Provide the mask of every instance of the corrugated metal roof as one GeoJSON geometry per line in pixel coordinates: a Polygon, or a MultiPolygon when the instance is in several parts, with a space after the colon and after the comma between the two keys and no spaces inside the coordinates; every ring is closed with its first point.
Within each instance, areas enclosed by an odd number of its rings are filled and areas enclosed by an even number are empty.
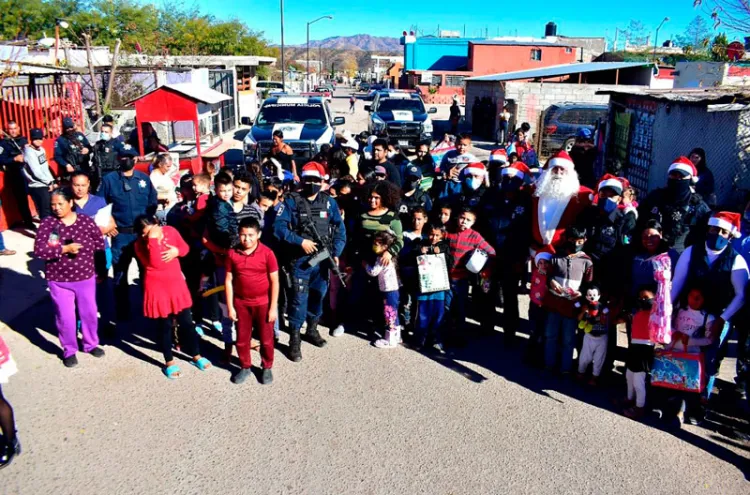
{"type": "Polygon", "coordinates": [[[470,81],[477,81],[494,82],[515,80],[522,79],[532,79],[550,77],[558,77],[572,74],[594,72],[649,66],[654,65],[649,62],[591,62],[585,63],[565,64],[545,67],[543,68],[520,71],[509,72],[491,75],[472,77],[465,80],[470,81]]]}
{"type": "Polygon", "coordinates": [[[479,41],[470,41],[470,44],[483,45],[517,46],[529,46],[552,47],[556,46],[559,47],[573,47],[576,46],[568,43],[562,43],[546,41],[524,41],[502,40],[483,40],[479,41]]]}
{"type": "Polygon", "coordinates": [[[698,88],[680,89],[660,89],[624,90],[620,91],[614,90],[599,91],[597,94],[633,96],[646,96],[654,99],[667,101],[691,103],[711,102],[712,103],[741,103],[750,102],[750,87],[730,86],[725,87],[698,88]]]}

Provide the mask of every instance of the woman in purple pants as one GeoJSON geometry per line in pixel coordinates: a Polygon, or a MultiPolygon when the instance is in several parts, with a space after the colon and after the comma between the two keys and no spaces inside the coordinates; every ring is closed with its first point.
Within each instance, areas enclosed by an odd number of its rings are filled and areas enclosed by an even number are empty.
{"type": "Polygon", "coordinates": [[[51,297],[55,307],[55,319],[61,345],[63,349],[63,364],[69,368],[78,365],[76,354],[78,350],[77,333],[77,313],[80,320],[83,339],[83,350],[95,357],[104,357],[104,351],[98,346],[96,288],[94,253],[105,249],[101,232],[92,219],[84,215],[78,215],[72,211],[74,202],[72,193],[69,188],[55,189],[51,194],[51,208],[53,215],[44,219],[39,226],[35,242],[34,251],[36,256],[46,261],[45,271],[51,297]]]}

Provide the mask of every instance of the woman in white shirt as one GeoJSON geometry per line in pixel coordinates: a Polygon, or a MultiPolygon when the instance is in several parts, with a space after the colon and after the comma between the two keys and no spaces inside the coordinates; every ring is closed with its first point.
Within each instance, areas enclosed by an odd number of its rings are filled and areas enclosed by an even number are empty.
{"type": "Polygon", "coordinates": [[[157,198],[159,205],[159,210],[168,211],[177,202],[176,187],[174,180],[172,178],[172,160],[170,155],[166,153],[158,154],[153,165],[153,170],[150,175],[150,179],[157,193],[157,198]]]}

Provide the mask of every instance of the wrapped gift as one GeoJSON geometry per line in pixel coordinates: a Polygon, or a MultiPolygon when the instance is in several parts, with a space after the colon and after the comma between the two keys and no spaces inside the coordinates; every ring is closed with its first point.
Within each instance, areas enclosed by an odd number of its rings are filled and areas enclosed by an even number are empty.
{"type": "Polygon", "coordinates": [[[652,386],[699,393],[703,390],[706,381],[704,359],[703,354],[666,351],[655,351],[651,374],[651,382],[652,386]]]}
{"type": "Polygon", "coordinates": [[[417,257],[417,264],[419,279],[420,294],[426,294],[436,292],[450,290],[450,284],[445,256],[442,252],[439,254],[434,254],[422,255],[417,257]]]}

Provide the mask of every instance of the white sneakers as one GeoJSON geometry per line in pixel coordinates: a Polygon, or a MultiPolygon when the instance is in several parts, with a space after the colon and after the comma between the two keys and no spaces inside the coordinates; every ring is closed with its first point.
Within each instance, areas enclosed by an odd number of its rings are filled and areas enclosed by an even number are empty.
{"type": "Polygon", "coordinates": [[[338,325],[331,333],[332,338],[333,337],[339,337],[345,333],[345,329],[343,325],[338,325]]]}
{"type": "Polygon", "coordinates": [[[373,345],[377,348],[385,349],[388,348],[396,348],[401,342],[401,328],[397,327],[396,329],[392,330],[386,330],[385,337],[374,342],[373,345]]]}

